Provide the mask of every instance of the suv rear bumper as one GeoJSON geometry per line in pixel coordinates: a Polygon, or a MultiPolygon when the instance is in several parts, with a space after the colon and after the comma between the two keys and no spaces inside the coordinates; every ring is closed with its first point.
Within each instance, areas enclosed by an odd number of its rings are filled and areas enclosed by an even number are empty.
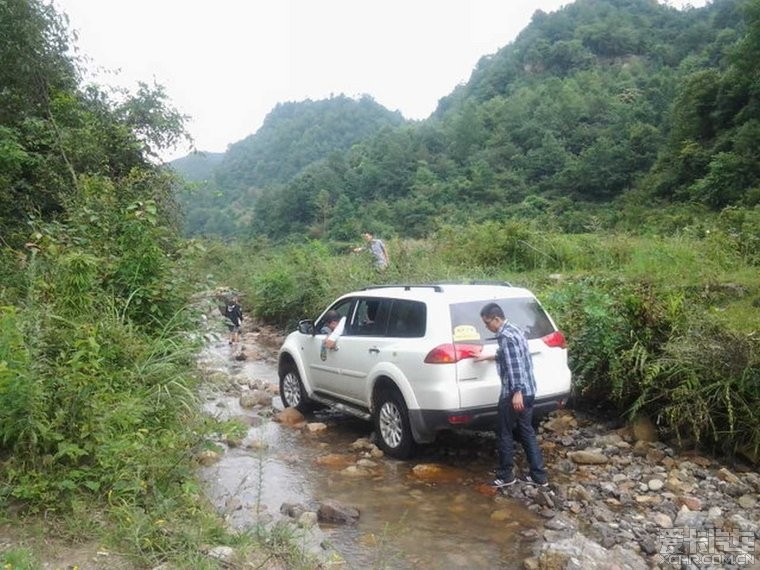
{"type": "MultiPolygon", "coordinates": [[[[493,430],[496,423],[497,413],[496,406],[449,410],[409,410],[409,417],[414,439],[418,443],[429,443],[435,440],[438,431],[456,429],[493,430]]],[[[553,411],[564,407],[569,397],[569,393],[555,394],[535,400],[533,406],[533,415],[534,419],[540,418],[553,411]]]]}

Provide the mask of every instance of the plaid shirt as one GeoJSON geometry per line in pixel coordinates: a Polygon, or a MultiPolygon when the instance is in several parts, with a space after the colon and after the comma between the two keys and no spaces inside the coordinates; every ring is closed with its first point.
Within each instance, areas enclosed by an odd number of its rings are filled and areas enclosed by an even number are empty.
{"type": "Polygon", "coordinates": [[[496,355],[497,370],[501,379],[502,386],[501,397],[507,397],[518,391],[522,392],[524,396],[535,396],[536,386],[533,370],[533,365],[526,337],[518,328],[509,323],[505,322],[497,334],[498,349],[496,355]]]}

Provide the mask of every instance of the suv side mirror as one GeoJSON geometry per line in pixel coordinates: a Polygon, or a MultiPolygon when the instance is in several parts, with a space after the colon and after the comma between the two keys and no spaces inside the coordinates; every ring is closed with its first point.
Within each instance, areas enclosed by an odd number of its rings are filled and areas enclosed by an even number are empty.
{"type": "Polygon", "coordinates": [[[315,329],[313,321],[308,319],[299,321],[297,328],[299,332],[303,334],[310,335],[315,335],[315,329]]]}

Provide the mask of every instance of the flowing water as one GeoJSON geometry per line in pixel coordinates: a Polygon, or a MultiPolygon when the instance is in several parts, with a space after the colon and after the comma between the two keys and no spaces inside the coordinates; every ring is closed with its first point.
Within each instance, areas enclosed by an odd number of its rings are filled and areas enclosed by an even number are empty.
{"type": "MultiPolygon", "coordinates": [[[[359,465],[363,475],[349,477],[343,469],[361,459],[363,453],[350,447],[357,439],[371,437],[371,424],[330,412],[319,412],[306,420],[327,423],[328,429],[316,436],[257,416],[257,412],[239,407],[238,397],[217,392],[207,394],[204,409],[220,419],[239,418],[252,425],[242,445],[228,448],[217,463],[200,469],[208,494],[234,527],[253,527],[261,515],[278,517],[282,503],[295,503],[311,507],[329,498],[357,508],[361,514],[357,525],[320,525],[329,545],[345,559],[347,568],[519,568],[530,553],[533,530],[541,526],[535,513],[509,498],[489,496],[487,483],[495,461],[493,438],[482,434],[456,434],[423,449],[420,457],[404,462],[389,458],[365,459],[359,465]],[[413,469],[422,464],[435,466],[432,477],[420,479],[413,469]]],[[[277,384],[276,364],[264,358],[236,362],[227,343],[211,342],[200,358],[205,369],[229,375],[242,384],[246,378],[277,384]]],[[[274,407],[281,410],[280,398],[275,398],[274,407]]]]}

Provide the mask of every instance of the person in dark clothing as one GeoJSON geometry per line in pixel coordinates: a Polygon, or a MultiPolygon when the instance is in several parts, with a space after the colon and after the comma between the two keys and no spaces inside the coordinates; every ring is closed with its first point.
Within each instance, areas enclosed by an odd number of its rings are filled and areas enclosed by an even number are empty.
{"type": "Polygon", "coordinates": [[[239,340],[240,329],[243,321],[243,312],[237,297],[232,297],[225,307],[225,316],[230,322],[229,326],[230,332],[229,344],[231,345],[238,342],[239,340]]]}

